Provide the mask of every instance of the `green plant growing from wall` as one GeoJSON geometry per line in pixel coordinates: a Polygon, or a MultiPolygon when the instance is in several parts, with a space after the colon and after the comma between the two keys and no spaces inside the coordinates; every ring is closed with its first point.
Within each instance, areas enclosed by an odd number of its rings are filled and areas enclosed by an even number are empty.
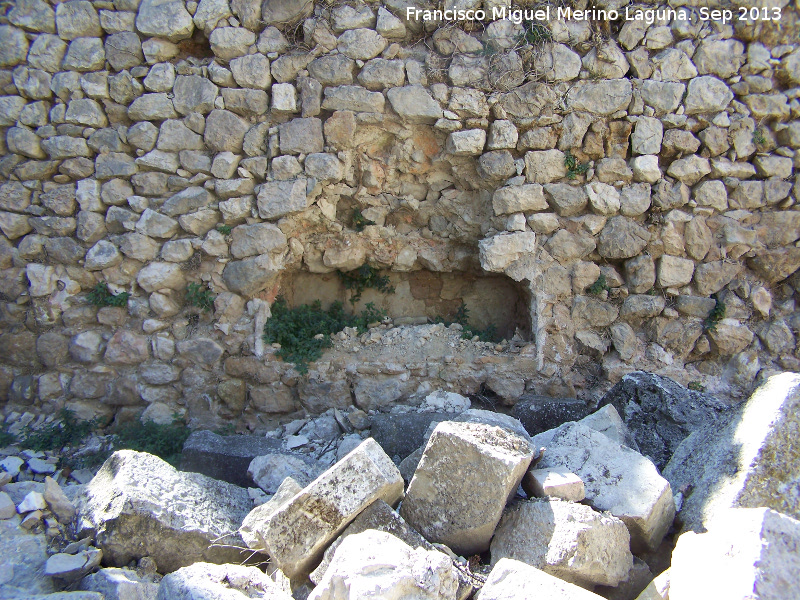
{"type": "Polygon", "coordinates": [[[230,235],[232,231],[232,226],[224,224],[219,224],[216,228],[218,232],[225,236],[230,235]]]}
{"type": "Polygon", "coordinates": [[[479,341],[486,342],[493,342],[497,341],[497,333],[494,325],[490,324],[484,329],[473,328],[469,323],[469,311],[463,300],[456,310],[452,319],[447,320],[437,316],[433,321],[435,323],[441,323],[448,327],[454,323],[461,325],[462,329],[461,338],[463,339],[470,340],[477,336],[479,341]]]}
{"type": "Polygon", "coordinates": [[[711,297],[715,300],[716,304],[704,321],[703,326],[705,331],[715,332],[716,330],[717,324],[725,318],[726,308],[724,301],[719,298],[717,294],[713,294],[711,297]]]}
{"type": "Polygon", "coordinates": [[[355,270],[344,272],[338,270],[338,274],[343,283],[345,288],[354,291],[349,301],[353,305],[360,300],[362,293],[367,289],[375,289],[387,294],[394,293],[395,288],[389,285],[389,277],[379,275],[379,270],[367,264],[365,264],[355,270]]]}
{"type": "Polygon", "coordinates": [[[363,216],[362,212],[358,209],[354,209],[353,214],[352,223],[353,221],[353,227],[356,231],[360,232],[364,230],[366,226],[373,225],[377,224],[375,222],[363,216]]]}
{"type": "Polygon", "coordinates": [[[37,451],[52,450],[58,450],[64,447],[79,444],[96,428],[96,423],[92,421],[79,421],[73,412],[66,408],[62,408],[59,412],[56,420],[34,430],[27,428],[18,443],[25,448],[37,451]]]}
{"type": "Polygon", "coordinates": [[[567,169],[567,179],[575,179],[576,176],[584,174],[589,168],[589,163],[578,163],[577,158],[568,149],[565,154],[564,164],[567,169]]]}
{"type": "Polygon", "coordinates": [[[592,284],[585,289],[589,294],[596,295],[600,295],[604,291],[608,291],[610,288],[607,283],[605,275],[600,274],[597,280],[592,284]]]}
{"type": "Polygon", "coordinates": [[[214,297],[209,289],[203,285],[196,283],[188,283],[186,291],[186,302],[190,305],[201,309],[205,311],[210,311],[213,306],[215,297],[214,297]]]}
{"type": "Polygon", "coordinates": [[[752,140],[754,144],[758,145],[762,145],[766,144],[767,140],[763,130],[760,126],[759,128],[755,129],[752,136],[752,140]]]}
{"type": "Polygon", "coordinates": [[[523,31],[518,34],[515,41],[519,44],[529,44],[533,46],[538,46],[548,42],[552,41],[552,34],[549,27],[544,23],[537,21],[525,21],[523,24],[523,31]]]}
{"type": "Polygon", "coordinates": [[[705,392],[705,387],[701,382],[697,381],[690,381],[687,386],[688,389],[695,391],[701,392],[705,392]]]}
{"type": "Polygon", "coordinates": [[[88,301],[93,305],[101,307],[113,306],[114,307],[125,307],[130,297],[129,292],[122,292],[118,294],[113,294],[109,289],[105,282],[99,282],[93,289],[88,292],[87,297],[88,301]]]}
{"type": "Polygon", "coordinates": [[[277,298],[271,309],[272,316],[265,325],[263,340],[270,344],[277,343],[281,345],[277,355],[285,361],[293,363],[300,374],[307,373],[309,363],[320,358],[324,349],[332,345],[330,335],[341,331],[346,327],[354,327],[360,332],[365,332],[370,324],[381,320],[386,314],[369,302],[360,314],[352,315],[345,313],[341,302],[333,302],[327,310],[322,309],[320,300],[290,309],[284,298],[277,298]]]}
{"type": "Polygon", "coordinates": [[[121,426],[115,434],[113,445],[115,450],[126,449],[149,453],[160,457],[174,466],[178,466],[183,446],[191,431],[184,423],[178,420],[177,416],[173,416],[173,422],[169,424],[159,424],[149,421],[142,423],[139,419],[121,426]]]}

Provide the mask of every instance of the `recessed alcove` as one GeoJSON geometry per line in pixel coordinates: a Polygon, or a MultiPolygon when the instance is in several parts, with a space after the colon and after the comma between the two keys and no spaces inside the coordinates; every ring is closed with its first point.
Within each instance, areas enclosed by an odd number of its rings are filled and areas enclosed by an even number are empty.
{"type": "Polygon", "coordinates": [[[346,289],[337,271],[323,274],[300,271],[283,275],[280,286],[280,293],[291,307],[312,303],[318,299],[325,308],[335,301],[341,301],[347,310],[361,311],[368,303],[372,303],[394,319],[428,319],[432,321],[438,317],[451,321],[462,302],[467,306],[470,326],[481,330],[492,324],[500,337],[510,339],[517,331],[526,339],[530,339],[529,293],[517,283],[505,276],[457,272],[445,273],[421,270],[407,273],[388,272],[389,283],[396,291],[387,294],[373,289],[366,289],[354,307],[349,301],[353,292],[346,289]]]}

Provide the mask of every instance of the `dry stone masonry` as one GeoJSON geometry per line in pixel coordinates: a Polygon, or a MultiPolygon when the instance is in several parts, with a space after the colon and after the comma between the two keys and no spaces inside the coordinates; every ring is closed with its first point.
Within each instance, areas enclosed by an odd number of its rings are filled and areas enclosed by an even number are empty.
{"type": "MultiPolygon", "coordinates": [[[[238,430],[265,431],[277,420],[355,406],[367,411],[402,403],[419,404],[434,388],[461,394],[488,393],[510,406],[531,392],[558,397],[596,397],[637,367],[695,383],[727,400],[746,397],[756,382],[779,370],[798,370],[796,297],[799,279],[800,56],[797,3],[781,2],[781,20],[726,20],[690,6],[654,12],[652,21],[551,17],[542,21],[435,22],[409,16],[403,1],[315,3],[309,0],[16,0],[0,18],[0,401],[9,424],[50,414],[67,403],[82,419],[169,421],[175,413],[198,428],[233,423],[238,430]],[[392,318],[366,334],[347,333],[303,376],[260,338],[278,294],[295,303],[348,298],[337,275],[368,265],[387,274],[396,293],[366,292],[355,308],[374,302],[392,318]],[[498,324],[506,343],[461,341],[459,331],[424,322],[452,316],[464,301],[476,325],[498,324]],[[99,307],[89,301],[101,283],[117,303],[99,307]],[[203,309],[188,301],[193,284],[209,293],[203,309]]],[[[627,14],[643,7],[625,0],[598,4],[627,14]]],[[[505,6],[503,2],[468,0],[465,8],[505,6]]],[[[642,449],[661,466],[665,458],[642,449]]]]}

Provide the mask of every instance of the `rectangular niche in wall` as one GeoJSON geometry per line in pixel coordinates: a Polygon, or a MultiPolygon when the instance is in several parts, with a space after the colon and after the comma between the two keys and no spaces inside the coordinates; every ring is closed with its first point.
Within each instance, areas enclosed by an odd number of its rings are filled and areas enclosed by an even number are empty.
{"type": "Polygon", "coordinates": [[[389,281],[395,292],[388,294],[371,289],[365,290],[354,308],[349,301],[353,292],[347,290],[336,272],[324,274],[304,272],[285,273],[281,282],[281,293],[291,307],[319,300],[324,308],[334,301],[342,302],[346,309],[360,311],[369,302],[382,309],[392,318],[427,318],[432,321],[438,317],[451,321],[462,302],[467,306],[470,326],[481,330],[492,324],[501,338],[510,339],[518,330],[525,339],[530,339],[529,293],[508,277],[457,272],[443,273],[422,270],[406,273],[388,272],[389,281]]]}

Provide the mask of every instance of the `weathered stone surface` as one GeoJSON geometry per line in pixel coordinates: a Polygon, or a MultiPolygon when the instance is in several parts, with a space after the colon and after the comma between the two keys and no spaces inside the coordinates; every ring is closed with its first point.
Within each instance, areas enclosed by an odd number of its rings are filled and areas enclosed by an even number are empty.
{"type": "Polygon", "coordinates": [[[306,486],[319,476],[325,469],[323,465],[304,455],[295,455],[275,452],[254,457],[247,469],[247,473],[255,484],[268,494],[275,494],[286,478],[290,477],[301,485],[306,486]]]}
{"type": "Polygon", "coordinates": [[[144,556],[152,556],[161,569],[171,571],[198,561],[225,562],[241,562],[247,554],[231,548],[212,547],[211,543],[224,535],[236,545],[235,531],[252,503],[244,489],[197,474],[179,472],[158,457],[128,450],[114,452],[77,500],[79,531],[93,534],[108,563],[120,566],[144,556]],[[193,499],[191,503],[165,502],[169,497],[193,499]]]}
{"type": "Polygon", "coordinates": [[[543,184],[547,184],[567,176],[567,169],[565,165],[565,154],[559,150],[548,150],[544,151],[533,151],[525,153],[525,172],[528,181],[543,184]]]}
{"type": "Polygon", "coordinates": [[[517,487],[533,455],[533,451],[527,439],[502,428],[481,424],[445,422],[438,425],[431,436],[409,487],[400,512],[404,519],[430,541],[444,543],[456,552],[469,555],[486,550],[507,500],[517,487]]]}
{"type": "Polygon", "coordinates": [[[725,109],[733,98],[733,94],[724,82],[712,76],[701,76],[693,79],[688,83],[687,94],[684,104],[686,110],[686,114],[695,114],[713,112],[718,112],[725,109]]]}
{"type": "Polygon", "coordinates": [[[529,434],[534,435],[553,429],[569,421],[577,421],[587,416],[592,410],[591,405],[582,399],[572,398],[554,398],[545,396],[525,395],[514,405],[513,414],[523,425],[529,434]]]}
{"type": "Polygon", "coordinates": [[[262,19],[268,26],[273,24],[280,25],[294,22],[298,19],[306,15],[313,10],[314,4],[311,0],[265,0],[262,4],[262,19]]]}
{"type": "Polygon", "coordinates": [[[688,484],[692,486],[692,493],[685,496],[678,520],[682,530],[702,531],[717,514],[729,507],[769,507],[793,517],[800,515],[797,490],[798,484],[793,466],[797,460],[797,453],[791,442],[796,425],[797,405],[800,398],[800,378],[797,374],[783,373],[771,377],[754,392],[750,399],[725,419],[724,424],[713,423],[694,432],[681,443],[664,470],[664,474],[677,491],[688,484]]]}
{"type": "Polygon", "coordinates": [[[496,215],[511,214],[519,212],[542,211],[548,209],[548,204],[544,197],[542,185],[536,184],[524,184],[519,186],[508,186],[497,189],[493,195],[492,200],[493,209],[496,215]]]}
{"type": "Polygon", "coordinates": [[[562,183],[548,184],[544,186],[550,206],[561,216],[565,217],[577,215],[581,213],[588,203],[588,196],[582,186],[578,187],[562,183]]]}
{"type": "Polygon", "coordinates": [[[794,583],[800,575],[800,561],[795,548],[800,541],[800,522],[768,508],[737,508],[727,510],[713,519],[706,534],[687,532],[680,536],[673,552],[670,572],[669,597],[678,600],[713,594],[720,594],[732,599],[748,598],[771,599],[790,598],[793,593],[794,583]]]}
{"type": "Polygon", "coordinates": [[[648,231],[640,226],[633,220],[623,216],[614,216],[607,223],[599,235],[597,249],[599,254],[605,258],[613,259],[628,258],[636,256],[641,252],[650,240],[650,235],[648,231]]]}
{"type": "Polygon", "coordinates": [[[317,118],[298,118],[290,121],[279,126],[280,146],[282,153],[289,154],[301,154],[322,152],[324,143],[323,139],[322,124],[321,120],[317,118]]]}
{"type": "Polygon", "coordinates": [[[51,578],[41,576],[48,556],[47,551],[47,541],[44,535],[34,535],[20,527],[17,519],[0,520],[0,550],[2,550],[5,564],[4,573],[2,577],[3,592],[10,597],[27,597],[38,594],[49,594],[57,591],[51,578]]]}
{"type": "Polygon", "coordinates": [[[279,181],[269,182],[262,185],[257,195],[257,200],[259,216],[264,219],[276,219],[285,215],[304,210],[309,206],[310,199],[307,195],[307,180],[302,178],[279,181]]]}
{"type": "Polygon", "coordinates": [[[372,92],[360,86],[350,85],[342,85],[337,87],[326,87],[324,90],[324,98],[322,104],[323,109],[338,111],[348,111],[372,113],[383,113],[386,101],[382,93],[376,92],[372,92]]]}
{"type": "Polygon", "coordinates": [[[569,90],[566,101],[567,107],[571,110],[584,111],[602,115],[608,115],[620,110],[627,108],[632,96],[632,87],[629,79],[610,79],[598,81],[579,81],[569,90]]]}
{"type": "Polygon", "coordinates": [[[310,600],[333,600],[343,597],[341,590],[346,589],[348,595],[377,595],[381,597],[411,597],[423,600],[455,600],[458,587],[458,579],[452,561],[443,553],[419,547],[415,549],[390,533],[370,529],[363,532],[347,536],[338,548],[324,576],[309,597],[310,600]]]}
{"type": "Polygon", "coordinates": [[[538,435],[533,438],[534,445],[548,448],[537,467],[542,468],[557,467],[566,468],[585,481],[586,501],[597,510],[607,510],[626,524],[631,535],[631,547],[634,552],[648,548],[655,549],[661,542],[672,522],[675,512],[670,484],[661,477],[652,462],[637,452],[615,442],[606,436],[580,423],[566,423],[558,428],[538,435]]]}
{"type": "Polygon", "coordinates": [[[250,126],[246,121],[227,110],[213,110],[206,119],[206,125],[204,133],[204,140],[206,145],[210,150],[218,152],[226,152],[241,153],[245,136],[250,126]]]}
{"type": "Polygon", "coordinates": [[[400,117],[413,122],[432,123],[442,117],[443,112],[439,103],[434,100],[423,86],[417,85],[402,87],[393,87],[388,90],[387,95],[392,108],[400,117]]]}
{"type": "Polygon", "coordinates": [[[146,36],[164,38],[172,42],[177,42],[191,37],[194,30],[194,23],[191,15],[186,9],[182,0],[141,0],[136,19],[136,27],[138,31],[146,36]]]}
{"type": "Polygon", "coordinates": [[[624,522],[610,515],[599,513],[587,506],[557,499],[545,499],[519,502],[505,511],[492,540],[491,547],[492,563],[496,564],[503,558],[518,560],[566,581],[584,586],[599,585],[615,586],[626,579],[633,563],[633,557],[629,548],[630,536],[624,522]]]}
{"type": "Polygon", "coordinates": [[[282,265],[268,255],[261,255],[256,257],[230,262],[225,266],[223,273],[223,279],[230,291],[247,296],[251,296],[273,284],[281,270],[282,265]]]}
{"type": "Polygon", "coordinates": [[[487,238],[479,242],[479,252],[482,269],[493,272],[502,272],[509,266],[521,257],[534,251],[536,238],[534,232],[519,232],[517,233],[506,233],[487,238]]]}
{"type": "Polygon", "coordinates": [[[727,405],[708,394],[684,388],[670,379],[653,374],[638,371],[624,376],[600,401],[601,406],[611,404],[623,419],[641,453],[650,459],[660,470],[664,467],[683,440],[694,431],[717,422],[720,417],[726,414],[727,405]]]}
{"type": "Polygon", "coordinates": [[[481,129],[472,129],[470,130],[453,132],[449,134],[446,144],[446,148],[448,152],[456,156],[476,156],[482,154],[486,140],[486,132],[481,129]]]}
{"type": "Polygon", "coordinates": [[[83,578],[78,585],[79,589],[101,593],[108,600],[156,600],[159,585],[146,577],[140,577],[136,571],[130,569],[110,568],[103,568],[83,578]]]}
{"type": "Polygon", "coordinates": [[[800,248],[793,247],[779,249],[759,251],[755,257],[748,259],[748,266],[763,278],[767,283],[776,283],[785,279],[800,268],[800,248]]]}
{"type": "Polygon", "coordinates": [[[245,598],[268,598],[278,600],[289,600],[293,597],[286,592],[266,574],[257,568],[233,564],[211,564],[207,562],[197,562],[168,574],[162,579],[158,587],[157,600],[173,600],[220,599],[239,600],[245,598]]]}
{"type": "Polygon", "coordinates": [[[549,598],[561,600],[599,600],[601,597],[578,586],[567,582],[529,565],[523,562],[508,558],[503,558],[493,568],[480,593],[480,600],[507,600],[519,598],[549,598]]]}
{"type": "Polygon", "coordinates": [[[252,460],[258,456],[265,455],[279,450],[281,445],[279,440],[254,436],[221,436],[206,430],[192,432],[185,443],[182,452],[180,466],[182,470],[195,472],[243,487],[251,487],[252,480],[248,473],[248,468],[252,460]]]}
{"type": "Polygon", "coordinates": [[[282,571],[290,577],[307,573],[319,562],[323,550],[357,515],[366,506],[379,498],[391,505],[395,504],[403,497],[403,481],[398,470],[374,440],[368,439],[277,510],[271,511],[257,507],[244,519],[240,531],[248,546],[254,549],[265,550],[282,571]]]}

